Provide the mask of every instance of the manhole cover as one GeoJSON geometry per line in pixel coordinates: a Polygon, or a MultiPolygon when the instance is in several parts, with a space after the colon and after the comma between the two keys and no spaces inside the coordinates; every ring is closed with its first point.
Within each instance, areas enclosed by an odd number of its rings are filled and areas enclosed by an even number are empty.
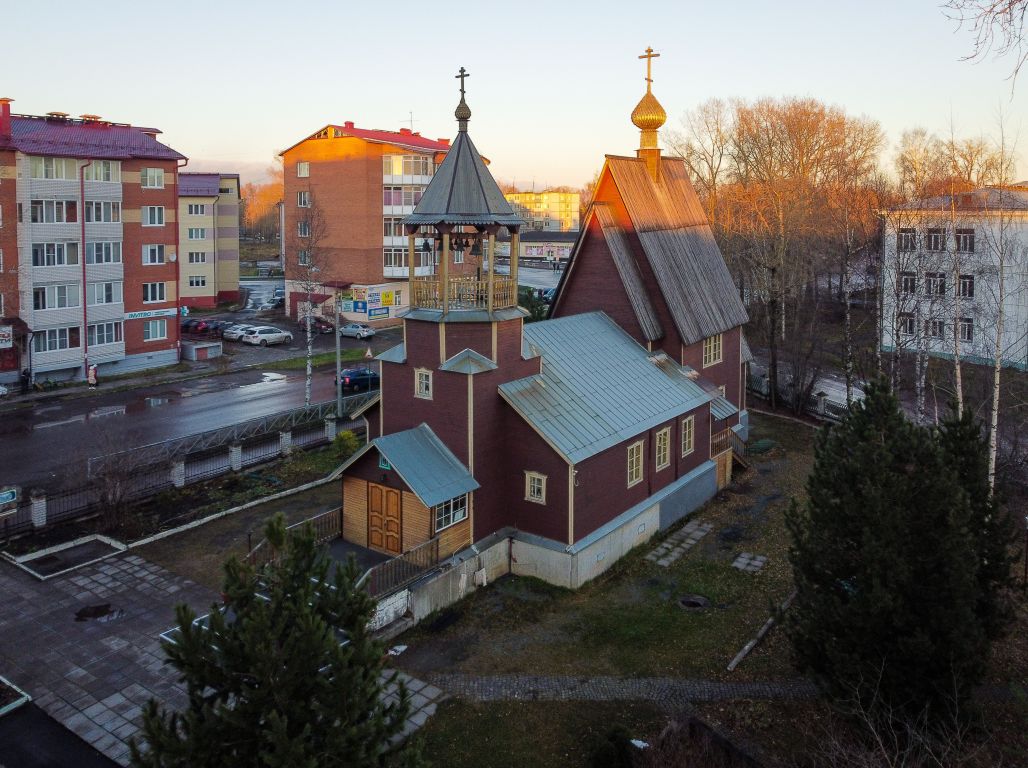
{"type": "Polygon", "coordinates": [[[115,620],[123,616],[125,612],[121,609],[112,609],[111,604],[99,604],[84,607],[78,610],[75,614],[75,622],[83,622],[93,620],[103,623],[115,620]]]}
{"type": "Polygon", "coordinates": [[[679,598],[678,603],[681,608],[692,611],[708,609],[711,605],[710,600],[701,595],[689,594],[679,598]]]}

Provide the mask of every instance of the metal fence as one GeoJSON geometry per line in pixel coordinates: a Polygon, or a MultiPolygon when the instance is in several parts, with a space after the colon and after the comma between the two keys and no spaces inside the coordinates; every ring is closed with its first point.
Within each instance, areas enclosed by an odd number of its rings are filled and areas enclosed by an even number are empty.
{"type": "Polygon", "coordinates": [[[403,587],[426,573],[439,563],[439,538],[436,537],[390,560],[378,564],[369,569],[360,580],[359,585],[364,585],[372,598],[380,598],[403,587]]]}
{"type": "MultiPolygon", "coordinates": [[[[804,406],[803,412],[817,419],[825,421],[839,422],[848,412],[848,406],[843,402],[838,402],[823,395],[812,395],[807,401],[804,406]]],[[[765,375],[751,374],[748,378],[748,391],[765,399],[769,399],[769,378],[765,375]]]]}
{"type": "MultiPolygon", "coordinates": [[[[316,542],[321,544],[342,536],[342,507],[338,507],[287,527],[287,531],[308,525],[313,528],[316,542]]],[[[259,567],[277,560],[281,553],[272,546],[266,539],[262,539],[247,555],[247,560],[253,565],[259,567]]]]}

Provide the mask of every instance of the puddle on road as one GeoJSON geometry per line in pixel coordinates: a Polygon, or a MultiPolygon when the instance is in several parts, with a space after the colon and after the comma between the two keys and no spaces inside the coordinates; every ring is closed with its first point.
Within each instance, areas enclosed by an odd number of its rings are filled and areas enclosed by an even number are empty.
{"type": "Polygon", "coordinates": [[[286,374],[263,372],[262,375],[262,383],[276,382],[281,381],[285,381],[287,378],[286,374]]]}
{"type": "Polygon", "coordinates": [[[93,620],[101,623],[105,623],[119,619],[124,615],[123,609],[113,609],[109,603],[83,607],[75,612],[75,622],[83,622],[93,620]]]}

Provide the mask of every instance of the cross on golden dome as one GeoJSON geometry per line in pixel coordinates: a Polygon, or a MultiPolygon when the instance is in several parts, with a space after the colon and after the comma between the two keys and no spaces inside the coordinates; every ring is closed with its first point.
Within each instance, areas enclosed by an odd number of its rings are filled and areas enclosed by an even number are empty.
{"type": "Polygon", "coordinates": [[[645,133],[643,146],[656,146],[656,137],[655,133],[666,121],[666,113],[652,92],[651,88],[652,80],[652,59],[661,56],[657,53],[654,53],[652,47],[648,47],[643,55],[637,58],[647,60],[647,91],[632,112],[632,122],[645,133]]]}
{"type": "Polygon", "coordinates": [[[471,116],[471,111],[465,100],[465,79],[471,75],[466,70],[462,65],[455,78],[461,81],[460,89],[461,99],[454,113],[459,125],[459,131],[467,131],[467,123],[471,116]]]}
{"type": "Polygon", "coordinates": [[[650,84],[652,83],[651,70],[652,59],[655,58],[660,57],[660,53],[654,53],[652,47],[648,47],[643,55],[641,55],[637,58],[647,60],[647,74],[646,78],[647,86],[647,90],[650,91],[650,84]]]}

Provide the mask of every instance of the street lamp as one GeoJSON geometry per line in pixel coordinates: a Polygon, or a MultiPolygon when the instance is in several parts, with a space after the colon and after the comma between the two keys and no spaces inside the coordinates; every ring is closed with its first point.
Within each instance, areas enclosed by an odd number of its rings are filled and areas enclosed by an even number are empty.
{"type": "Polygon", "coordinates": [[[335,338],[336,363],[335,370],[336,398],[336,416],[337,422],[342,420],[342,382],[340,374],[341,365],[340,312],[340,292],[336,290],[334,298],[335,320],[335,326],[334,330],[335,338]]]}

